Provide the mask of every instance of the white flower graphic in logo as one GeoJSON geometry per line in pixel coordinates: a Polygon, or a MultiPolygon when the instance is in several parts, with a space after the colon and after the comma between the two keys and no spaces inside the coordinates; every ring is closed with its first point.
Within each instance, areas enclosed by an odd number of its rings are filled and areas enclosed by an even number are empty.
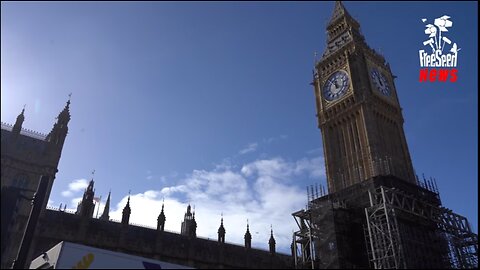
{"type": "MultiPolygon", "coordinates": [[[[424,47],[428,45],[432,48],[432,52],[435,53],[436,50],[440,50],[443,52],[444,46],[445,48],[445,43],[451,45],[452,41],[444,35],[442,38],[442,32],[448,32],[448,28],[453,27],[453,22],[449,20],[451,17],[447,15],[442,16],[434,20],[434,24],[426,24],[425,34],[428,35],[429,39],[423,42],[424,47]]],[[[449,52],[457,53],[460,49],[458,48],[456,43],[453,43],[452,48],[449,52]]],[[[423,18],[422,22],[426,23],[427,19],[423,18]]]]}

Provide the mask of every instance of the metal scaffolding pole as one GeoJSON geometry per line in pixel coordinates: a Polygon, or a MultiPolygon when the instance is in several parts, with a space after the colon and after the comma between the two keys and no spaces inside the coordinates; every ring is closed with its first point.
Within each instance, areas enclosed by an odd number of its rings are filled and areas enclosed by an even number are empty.
{"type": "Polygon", "coordinates": [[[366,208],[365,213],[367,222],[368,238],[370,244],[371,252],[370,251],[371,260],[375,269],[397,269],[406,268],[405,261],[403,254],[400,238],[398,232],[398,227],[395,216],[395,210],[385,203],[386,201],[385,193],[382,186],[379,194],[374,194],[372,197],[372,192],[369,190],[369,196],[372,207],[366,208]]]}
{"type": "MultiPolygon", "coordinates": [[[[370,247],[369,256],[374,268],[407,268],[402,246],[402,237],[400,237],[397,221],[396,212],[415,216],[427,224],[433,224],[433,230],[437,238],[440,237],[446,242],[448,249],[447,260],[443,266],[449,268],[478,268],[478,236],[471,231],[467,218],[454,213],[449,209],[431,204],[401,190],[380,186],[382,187],[369,191],[370,201],[370,207],[365,209],[365,214],[367,221],[367,243],[370,243],[370,247]]],[[[405,239],[411,241],[420,241],[413,236],[404,234],[405,239]]],[[[434,243],[428,243],[434,248],[436,248],[434,243]]]]}

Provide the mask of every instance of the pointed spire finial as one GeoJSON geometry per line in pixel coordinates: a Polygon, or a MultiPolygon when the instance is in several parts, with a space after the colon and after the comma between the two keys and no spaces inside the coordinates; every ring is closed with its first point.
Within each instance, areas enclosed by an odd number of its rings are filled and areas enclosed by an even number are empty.
{"type": "Polygon", "coordinates": [[[71,92],[68,96],[68,98],[65,108],[65,110],[69,110],[69,106],[71,102],[71,97],[72,93],[71,92]]]}
{"type": "Polygon", "coordinates": [[[66,108],[70,108],[69,107],[71,100],[72,93],[69,93],[67,103],[66,108]]]}
{"type": "Polygon", "coordinates": [[[127,205],[129,205],[131,193],[131,190],[129,190],[128,196],[127,205]]]}
{"type": "MultiPolygon", "coordinates": [[[[100,219],[108,221],[109,219],[109,211],[110,205],[111,189],[108,194],[108,195],[104,209],[104,210],[101,216],[100,215],[100,219]]],[[[97,213],[98,215],[98,212],[97,213]]]]}
{"type": "Polygon", "coordinates": [[[12,133],[14,133],[19,134],[22,128],[22,124],[23,124],[25,118],[24,116],[25,106],[26,106],[25,104],[20,114],[17,116],[16,121],[12,129],[12,133]]]}
{"type": "Polygon", "coordinates": [[[359,25],[357,21],[350,15],[345,7],[342,2],[343,1],[335,1],[335,4],[333,13],[331,18],[327,26],[327,29],[332,26],[337,22],[338,22],[340,18],[344,18],[353,26],[357,28],[359,25]]]}

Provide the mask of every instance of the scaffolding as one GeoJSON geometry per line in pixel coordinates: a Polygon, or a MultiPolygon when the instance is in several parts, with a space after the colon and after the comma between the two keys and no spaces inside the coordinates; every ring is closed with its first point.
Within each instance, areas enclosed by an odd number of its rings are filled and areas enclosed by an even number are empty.
{"type": "Polygon", "coordinates": [[[380,182],[370,185],[360,185],[355,189],[347,190],[341,194],[331,194],[316,198],[310,198],[306,209],[298,211],[292,214],[300,230],[293,233],[293,243],[292,248],[296,269],[351,268],[398,269],[425,268],[478,268],[478,237],[471,229],[467,219],[442,206],[437,193],[433,193],[429,190],[419,187],[408,189],[385,186],[380,182]],[[355,233],[344,233],[355,229],[355,233]]]}
{"type": "Polygon", "coordinates": [[[312,240],[313,236],[312,235],[312,231],[310,219],[310,211],[301,210],[292,214],[294,217],[300,230],[293,233],[293,249],[295,265],[295,269],[301,269],[308,268],[315,269],[314,260],[315,262],[314,254],[314,250],[312,240]]]}
{"type": "Polygon", "coordinates": [[[332,201],[327,195],[322,198],[310,201],[306,210],[301,210],[292,214],[299,228],[293,235],[293,249],[296,268],[308,268],[312,269],[325,268],[341,268],[341,264],[342,256],[340,252],[338,239],[342,232],[348,229],[342,227],[337,220],[341,218],[341,209],[347,209],[343,202],[335,200],[332,201]]]}
{"type": "Polygon", "coordinates": [[[365,235],[368,254],[371,262],[374,269],[405,269],[406,265],[404,256],[396,217],[395,208],[390,207],[386,202],[386,196],[384,191],[384,187],[381,187],[379,196],[376,196],[369,191],[369,196],[371,207],[365,209],[367,228],[365,235]]]}
{"type": "MultiPolygon", "coordinates": [[[[423,220],[424,224],[433,224],[433,231],[425,241],[432,241],[435,243],[427,243],[433,248],[428,252],[436,252],[442,248],[441,243],[445,243],[447,251],[442,253],[443,259],[428,263],[436,263],[438,268],[478,268],[478,236],[472,232],[466,218],[457,214],[446,208],[434,205],[417,198],[398,189],[381,186],[374,190],[369,190],[370,207],[365,208],[365,213],[367,224],[366,241],[369,248],[368,252],[371,265],[374,269],[387,268],[411,268],[415,264],[409,266],[409,261],[413,256],[405,256],[406,248],[402,246],[403,242],[417,243],[421,242],[414,234],[400,233],[399,223],[408,216],[420,218],[419,222],[423,220]],[[440,244],[440,247],[433,244],[440,244]]],[[[429,258],[424,255],[423,260],[428,262],[429,258]]]]}

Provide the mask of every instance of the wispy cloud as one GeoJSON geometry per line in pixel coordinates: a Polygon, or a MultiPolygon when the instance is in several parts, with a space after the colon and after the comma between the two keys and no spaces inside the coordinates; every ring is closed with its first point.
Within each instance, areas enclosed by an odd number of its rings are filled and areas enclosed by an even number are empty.
{"type": "Polygon", "coordinates": [[[272,137],[271,137],[263,140],[264,143],[268,143],[268,144],[282,140],[284,140],[288,138],[288,136],[284,134],[281,135],[272,137]]]}
{"type": "MultiPolygon", "coordinates": [[[[292,230],[296,229],[296,225],[290,213],[300,209],[304,206],[306,199],[303,188],[296,183],[301,179],[317,178],[323,176],[323,161],[322,157],[306,158],[293,161],[288,161],[279,157],[268,159],[261,159],[239,166],[232,166],[220,164],[211,170],[195,170],[180,181],[178,185],[166,187],[160,190],[148,190],[131,196],[130,204],[132,211],[130,219],[132,223],[156,227],[156,220],[161,208],[162,199],[165,198],[166,229],[172,231],[179,232],[182,219],[189,202],[196,207],[197,235],[213,239],[217,239],[217,230],[220,223],[220,214],[224,214],[224,224],[227,232],[226,241],[242,245],[244,241],[243,237],[246,229],[246,222],[248,218],[253,238],[253,247],[267,249],[271,223],[273,227],[279,250],[288,253],[292,235],[292,230]]],[[[116,206],[115,210],[110,215],[113,219],[121,220],[122,211],[127,202],[127,195],[116,206]]]]}
{"type": "Polygon", "coordinates": [[[149,180],[153,179],[154,175],[153,177],[152,172],[151,170],[147,170],[146,173],[147,174],[146,179],[149,180]]]}
{"type": "Polygon", "coordinates": [[[65,197],[70,197],[72,196],[76,193],[85,189],[88,185],[88,181],[85,179],[76,179],[78,180],[73,180],[72,182],[68,184],[68,190],[65,190],[61,192],[61,195],[65,197]]]}
{"type": "Polygon", "coordinates": [[[249,144],[243,149],[239,151],[239,154],[243,155],[244,154],[252,152],[255,152],[258,146],[258,143],[251,143],[249,144]]]}
{"type": "Polygon", "coordinates": [[[308,154],[311,155],[318,155],[322,153],[322,148],[320,147],[318,148],[311,149],[305,152],[308,154]]]}
{"type": "Polygon", "coordinates": [[[167,175],[163,175],[156,177],[155,176],[155,181],[158,181],[163,184],[170,183],[168,184],[176,183],[177,183],[177,181],[179,176],[178,172],[174,171],[172,171],[167,175]]]}

